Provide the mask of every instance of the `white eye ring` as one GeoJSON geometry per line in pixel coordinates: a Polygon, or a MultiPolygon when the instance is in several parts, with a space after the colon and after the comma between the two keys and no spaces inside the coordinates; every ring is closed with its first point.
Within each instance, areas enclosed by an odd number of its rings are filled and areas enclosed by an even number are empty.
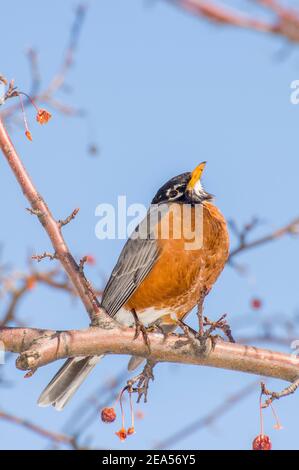
{"type": "Polygon", "coordinates": [[[180,197],[182,194],[181,192],[174,188],[173,189],[169,189],[167,193],[167,197],[172,200],[174,200],[180,197]]]}

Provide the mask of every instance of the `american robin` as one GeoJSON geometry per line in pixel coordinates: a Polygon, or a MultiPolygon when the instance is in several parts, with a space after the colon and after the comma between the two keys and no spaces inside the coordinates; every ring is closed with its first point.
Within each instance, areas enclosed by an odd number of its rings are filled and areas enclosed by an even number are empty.
{"type": "MultiPolygon", "coordinates": [[[[202,188],[201,177],[206,162],[202,162],[191,172],[184,173],[171,179],[161,187],[155,196],[145,218],[138,226],[127,241],[114,268],[103,293],[101,304],[108,314],[123,325],[132,326],[137,323],[142,328],[156,326],[166,333],[174,330],[185,317],[208,293],[222,271],[229,254],[229,242],[226,221],[212,201],[212,196],[202,188]]],[[[39,406],[53,405],[57,409],[62,409],[101,357],[97,356],[69,358],[42,393],[38,401],[39,406]]],[[[144,358],[132,357],[129,363],[129,369],[133,370],[144,358]]]]}

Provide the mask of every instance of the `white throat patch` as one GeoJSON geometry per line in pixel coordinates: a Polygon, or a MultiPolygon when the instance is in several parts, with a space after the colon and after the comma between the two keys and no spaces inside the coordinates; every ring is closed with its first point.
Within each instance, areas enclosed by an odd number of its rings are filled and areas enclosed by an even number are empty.
{"type": "Polygon", "coordinates": [[[194,191],[196,195],[200,196],[204,194],[205,193],[200,181],[199,179],[194,186],[194,191]]]}

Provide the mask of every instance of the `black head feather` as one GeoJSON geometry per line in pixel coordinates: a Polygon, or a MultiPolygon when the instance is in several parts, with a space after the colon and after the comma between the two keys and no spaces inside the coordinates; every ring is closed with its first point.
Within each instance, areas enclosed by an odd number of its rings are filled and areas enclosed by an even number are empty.
{"type": "Polygon", "coordinates": [[[181,203],[200,203],[204,201],[212,198],[212,196],[204,191],[203,192],[200,198],[194,198],[190,197],[190,195],[186,193],[187,186],[190,180],[191,176],[191,172],[187,172],[172,178],[163,185],[157,192],[155,196],[152,201],[152,204],[157,204],[170,202],[181,203]]]}

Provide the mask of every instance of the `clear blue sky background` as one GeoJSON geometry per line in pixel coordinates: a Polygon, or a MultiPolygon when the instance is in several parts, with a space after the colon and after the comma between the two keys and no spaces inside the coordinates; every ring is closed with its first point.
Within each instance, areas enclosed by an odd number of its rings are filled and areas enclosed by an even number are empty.
{"type": "MultiPolygon", "coordinates": [[[[299,57],[296,49],[285,61],[276,61],[276,54],[286,45],[281,39],[248,31],[216,27],[201,21],[161,1],[155,2],[111,0],[91,2],[74,66],[68,79],[73,91],[65,100],[89,111],[88,120],[67,118],[54,111],[52,122],[42,129],[34,121],[34,113],[29,112],[34,143],[26,141],[22,128],[14,130],[13,140],[35,182],[57,218],[66,217],[74,207],[80,207],[80,214],[73,223],[65,228],[65,236],[75,255],[90,253],[96,255],[97,267],[88,267],[88,276],[97,283],[111,271],[124,241],[98,241],[94,235],[96,206],[102,202],[115,203],[118,194],[126,194],[129,202],[149,203],[157,188],[172,176],[190,170],[200,161],[207,160],[208,164],[204,178],[205,187],[217,197],[217,203],[227,218],[232,218],[242,225],[254,215],[260,216],[265,223],[255,232],[257,236],[285,223],[298,214],[298,130],[299,106],[290,105],[290,82],[299,78],[299,57]],[[99,144],[102,153],[94,159],[85,150],[91,139],[99,144]]],[[[146,417],[137,423],[137,434],[121,444],[113,433],[120,425],[104,426],[98,418],[83,436],[93,445],[108,448],[150,448],[174,431],[217,406],[229,395],[255,379],[239,373],[194,367],[162,364],[158,366],[147,405],[140,405],[146,417]]],[[[298,280],[299,240],[287,238],[244,255],[238,260],[248,266],[248,276],[242,276],[228,266],[206,302],[206,313],[214,319],[227,311],[232,325],[254,323],[273,315],[287,319],[298,309],[298,280]],[[262,298],[265,306],[258,312],[250,311],[250,299],[255,296],[262,298]]],[[[21,89],[28,90],[30,81],[24,50],[31,45],[38,49],[43,80],[45,85],[56,70],[62,56],[73,18],[74,1],[40,2],[29,0],[17,4],[17,10],[4,3],[1,7],[1,72],[15,79],[21,89]]],[[[124,369],[127,359],[110,357],[104,360],[63,413],[36,407],[36,398],[58,367],[56,363],[41,369],[28,381],[9,361],[5,373],[15,387],[1,390],[1,408],[55,430],[60,430],[79,404],[92,390],[124,369]]],[[[21,269],[25,268],[28,250],[39,253],[51,249],[48,239],[36,220],[24,210],[27,205],[3,158],[0,162],[1,182],[0,190],[1,236],[4,260],[21,269]]],[[[255,392],[211,426],[195,433],[176,444],[177,448],[193,449],[250,449],[252,439],[259,432],[258,387],[255,392]]],[[[28,325],[53,328],[73,328],[86,326],[88,322],[83,307],[60,293],[39,286],[22,304],[18,317],[28,325]]],[[[298,395],[278,402],[276,408],[285,428],[279,432],[273,430],[273,420],[269,412],[265,412],[266,428],[276,449],[298,449],[298,395]]],[[[48,445],[46,440],[24,430],[0,421],[0,448],[40,449],[48,445]]],[[[250,2],[230,2],[254,13],[258,10],[250,2]]],[[[280,389],[284,383],[270,381],[268,386],[280,389]]],[[[46,260],[41,269],[50,267],[46,260]]]]}

